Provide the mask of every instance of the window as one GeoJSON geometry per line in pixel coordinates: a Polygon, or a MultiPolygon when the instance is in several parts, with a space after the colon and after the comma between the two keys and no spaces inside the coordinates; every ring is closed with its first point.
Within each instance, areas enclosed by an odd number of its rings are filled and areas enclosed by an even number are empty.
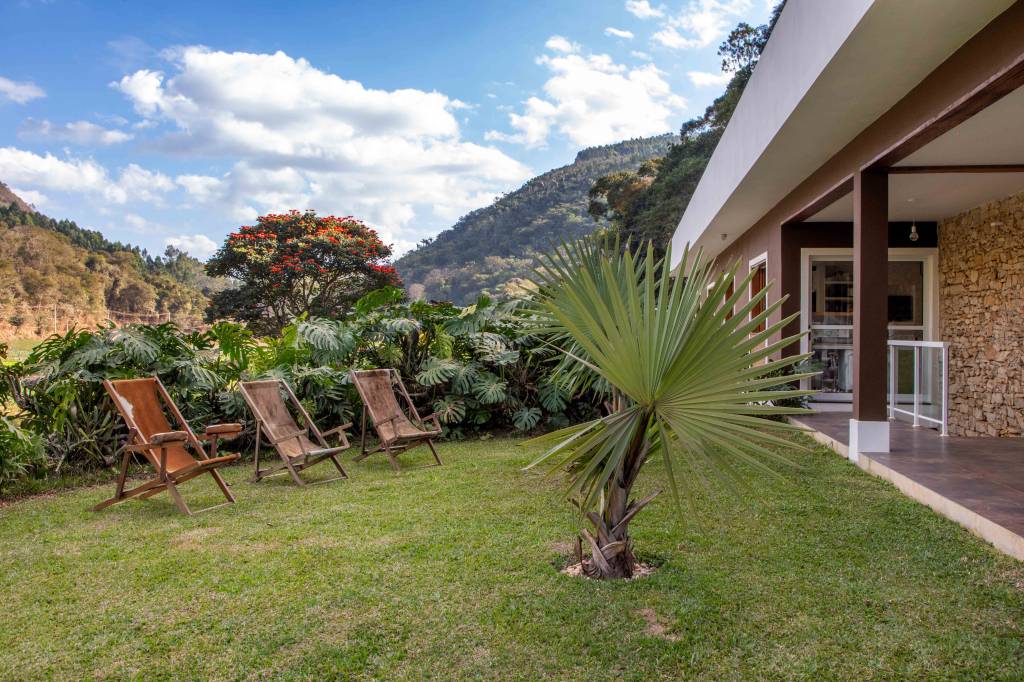
{"type": "MultiPolygon", "coordinates": [[[[749,293],[751,300],[757,294],[764,290],[767,284],[767,254],[763,254],[750,262],[750,269],[754,273],[750,283],[750,288],[749,293]]],[[[750,314],[752,320],[764,312],[766,308],[766,299],[762,298],[751,310],[750,314]]],[[[764,322],[760,322],[754,331],[759,333],[764,331],[766,327],[764,322]]]]}

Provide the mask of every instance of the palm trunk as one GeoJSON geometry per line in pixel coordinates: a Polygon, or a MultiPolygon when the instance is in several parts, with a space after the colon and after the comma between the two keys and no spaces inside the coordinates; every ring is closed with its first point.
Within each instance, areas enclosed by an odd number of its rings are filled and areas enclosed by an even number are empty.
{"type": "Polygon", "coordinates": [[[628,529],[631,519],[658,494],[660,490],[643,500],[630,502],[632,488],[649,451],[650,446],[645,429],[640,429],[630,444],[629,451],[621,466],[610,479],[604,490],[604,507],[601,514],[592,511],[586,515],[594,527],[594,534],[584,530],[583,535],[592,550],[590,563],[584,562],[584,572],[591,577],[604,579],[632,577],[637,563],[628,529]]]}

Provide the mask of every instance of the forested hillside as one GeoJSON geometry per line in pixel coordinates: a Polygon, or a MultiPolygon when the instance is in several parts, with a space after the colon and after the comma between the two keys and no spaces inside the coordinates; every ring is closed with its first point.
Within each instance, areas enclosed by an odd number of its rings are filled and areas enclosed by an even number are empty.
{"type": "Polygon", "coordinates": [[[785,3],[784,0],[774,8],[769,23],[755,27],[743,22],[736,26],[719,48],[722,71],[734,73],[724,93],[707,108],[704,114],[683,124],[678,142],[664,158],[653,159],[641,164],[636,169],[611,173],[599,179],[590,190],[590,214],[597,220],[608,220],[622,238],[637,242],[652,241],[660,250],[666,247],[735,109],[785,3]]]}
{"type": "Polygon", "coordinates": [[[207,277],[202,262],[170,247],[162,257],[152,257],[138,248],[105,239],[99,232],[82,229],[71,220],[55,220],[35,211],[0,182],[0,339],[39,337],[70,326],[95,324],[109,318],[118,321],[152,321],[171,319],[185,323],[202,320],[208,293],[226,286],[226,281],[207,277]]]}
{"type": "Polygon", "coordinates": [[[431,299],[446,299],[467,304],[481,293],[500,293],[507,285],[530,271],[533,254],[565,239],[572,239],[592,232],[599,224],[589,215],[587,194],[596,179],[609,173],[634,168],[644,160],[665,155],[677,136],[667,134],[650,138],[642,138],[584,150],[578,153],[573,163],[533,178],[517,190],[501,197],[490,205],[467,214],[452,227],[397,261],[396,266],[411,295],[431,299]]]}
{"type": "Polygon", "coordinates": [[[743,92],[785,2],[778,3],[767,25],[738,24],[719,48],[723,71],[734,74],[724,93],[709,106],[703,115],[682,124],[680,134],[630,141],[581,151],[573,164],[545,173],[485,208],[470,213],[445,232],[399,260],[396,264],[412,296],[468,303],[481,293],[499,295],[515,289],[516,280],[530,272],[534,253],[554,243],[593,232],[599,226],[608,225],[627,241],[652,241],[660,249],[666,247],[743,92]]]}

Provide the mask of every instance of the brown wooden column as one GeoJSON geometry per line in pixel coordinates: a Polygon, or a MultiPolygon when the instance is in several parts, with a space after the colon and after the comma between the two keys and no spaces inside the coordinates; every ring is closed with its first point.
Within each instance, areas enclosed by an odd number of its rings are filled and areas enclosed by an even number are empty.
{"type": "Polygon", "coordinates": [[[888,176],[886,170],[857,172],[854,177],[854,311],[853,319],[854,373],[853,419],[858,421],[887,422],[887,325],[888,287],[887,283],[888,261],[888,176]]]}

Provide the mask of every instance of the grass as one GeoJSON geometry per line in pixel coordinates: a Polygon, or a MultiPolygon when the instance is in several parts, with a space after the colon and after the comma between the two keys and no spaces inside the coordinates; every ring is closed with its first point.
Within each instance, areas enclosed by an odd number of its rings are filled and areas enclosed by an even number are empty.
{"type": "MultiPolygon", "coordinates": [[[[632,527],[641,558],[660,564],[654,576],[631,582],[597,583],[560,575],[576,525],[557,481],[519,470],[536,453],[507,439],[442,445],[446,467],[392,472],[380,457],[349,466],[351,481],[298,488],[279,478],[251,485],[247,466],[227,470],[240,503],[186,519],[176,514],[165,495],[92,513],[86,508],[111,493],[112,483],[20,501],[0,509],[0,678],[376,679],[443,678],[562,679],[749,678],[1019,678],[1024,667],[1024,567],[821,447],[792,455],[805,465],[787,481],[764,480],[759,495],[748,505],[712,494],[694,500],[693,523],[684,524],[666,495],[650,506],[632,527]]],[[[182,488],[187,500],[197,506],[218,501],[212,481],[198,480],[182,488]]],[[[652,464],[644,482],[650,487],[662,479],[660,465],[652,464]]],[[[408,453],[411,464],[426,464],[428,452],[408,453]]]]}
{"type": "Polygon", "coordinates": [[[31,352],[41,341],[40,339],[13,339],[2,342],[9,346],[8,357],[8,362],[13,362],[25,360],[31,352]]]}

